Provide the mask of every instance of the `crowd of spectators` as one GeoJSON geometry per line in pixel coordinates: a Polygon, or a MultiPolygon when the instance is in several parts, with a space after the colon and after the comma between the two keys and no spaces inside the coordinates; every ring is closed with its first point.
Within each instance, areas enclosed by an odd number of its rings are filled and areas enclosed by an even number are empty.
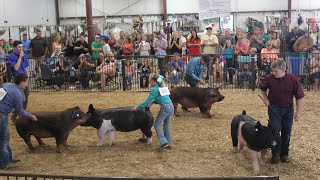
{"type": "MultiPolygon", "coordinates": [[[[91,80],[96,82],[101,90],[118,74],[122,72],[122,65],[120,60],[124,60],[124,76],[126,79],[128,89],[132,88],[132,83],[135,78],[141,88],[148,88],[149,74],[159,74],[163,75],[172,87],[178,86],[185,75],[185,68],[189,60],[193,57],[201,56],[203,54],[208,54],[212,56],[211,60],[207,68],[206,79],[212,81],[213,84],[242,84],[242,70],[247,70],[247,65],[244,66],[240,63],[250,64],[250,59],[254,58],[256,68],[263,70],[265,64],[280,58],[284,58],[283,52],[301,53],[306,52],[318,52],[320,45],[320,37],[319,28],[315,25],[310,32],[300,30],[296,25],[285,39],[281,40],[279,31],[273,25],[267,30],[256,27],[251,34],[247,33],[241,28],[237,28],[234,34],[228,28],[223,30],[220,35],[210,27],[207,27],[205,32],[201,37],[195,29],[186,35],[181,31],[174,31],[169,36],[155,32],[150,35],[143,34],[138,24],[132,34],[122,31],[119,33],[120,38],[116,40],[114,34],[103,35],[100,30],[96,30],[93,43],[88,44],[86,34],[82,33],[77,37],[70,35],[63,37],[57,36],[52,44],[48,44],[48,41],[42,37],[40,29],[36,33],[36,37],[29,40],[26,33],[22,35],[25,57],[36,60],[34,67],[35,77],[40,78],[40,64],[49,57],[55,59],[55,87],[59,90],[67,78],[64,74],[68,74],[67,80],[69,80],[70,89],[76,88],[75,81],[81,82],[82,88],[88,88],[91,80]],[[74,62],[66,61],[72,58],[74,62]],[[233,79],[237,79],[236,83],[233,79]]],[[[10,38],[8,40],[0,39],[0,59],[5,59],[13,50],[12,44],[14,39],[10,38]]],[[[313,65],[309,67],[312,71],[316,89],[318,89],[318,56],[312,56],[313,65]]],[[[0,62],[0,78],[1,82],[6,80],[5,75],[12,67],[6,68],[4,61],[0,62]]]]}

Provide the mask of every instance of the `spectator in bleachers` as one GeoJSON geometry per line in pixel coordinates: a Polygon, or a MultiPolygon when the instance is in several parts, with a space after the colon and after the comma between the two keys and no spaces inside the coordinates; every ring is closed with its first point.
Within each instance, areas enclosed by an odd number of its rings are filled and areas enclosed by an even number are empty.
{"type": "Polygon", "coordinates": [[[138,48],[139,52],[139,55],[142,56],[149,56],[150,54],[149,52],[151,48],[150,45],[150,43],[145,40],[147,40],[146,35],[142,35],[142,40],[139,44],[139,50],[138,48]]]}
{"type": "Polygon", "coordinates": [[[150,67],[148,63],[148,58],[144,58],[142,62],[142,64],[139,69],[140,73],[140,88],[148,88],[149,84],[149,83],[150,67]]]}
{"type": "Polygon", "coordinates": [[[101,53],[100,52],[99,61],[96,68],[96,72],[99,76],[100,78],[101,90],[104,91],[106,81],[110,80],[115,76],[117,67],[118,65],[117,61],[114,57],[114,55],[112,52],[108,52],[107,54],[107,58],[104,58],[104,55],[101,53]]]}
{"type": "MultiPolygon", "coordinates": [[[[134,40],[133,45],[134,43],[134,55],[140,55],[140,50],[139,52],[140,48],[139,50],[140,43],[142,42],[142,37],[139,33],[134,40]]],[[[137,62],[141,64],[141,60],[140,62],[137,62]]]]}
{"type": "Polygon", "coordinates": [[[297,52],[310,52],[311,49],[312,51],[313,45],[313,39],[311,38],[307,32],[306,31],[305,35],[299,37],[296,41],[293,46],[294,51],[297,52]]]}
{"type": "Polygon", "coordinates": [[[42,58],[47,54],[49,53],[46,39],[40,36],[42,35],[41,30],[37,29],[36,32],[37,36],[32,39],[31,42],[30,49],[31,47],[30,53],[30,57],[32,58],[36,58],[37,63],[36,70],[38,73],[37,68],[41,67],[40,66],[40,63],[41,59],[39,58],[42,58]]]}
{"type": "Polygon", "coordinates": [[[179,39],[179,35],[178,31],[174,31],[176,32],[173,32],[172,37],[169,42],[169,44],[168,48],[170,52],[170,55],[172,55],[177,52],[178,53],[180,54],[178,55],[182,55],[182,41],[180,37],[179,39]]]}
{"type": "Polygon", "coordinates": [[[107,43],[108,41],[108,36],[101,34],[101,30],[99,29],[97,29],[96,32],[96,36],[99,36],[100,42],[102,39],[106,39],[107,43]]]}
{"type": "Polygon", "coordinates": [[[254,28],[254,33],[255,34],[251,35],[250,40],[250,47],[252,47],[256,48],[258,53],[260,53],[263,47],[263,41],[260,29],[257,27],[254,28]]]}
{"type": "Polygon", "coordinates": [[[116,46],[117,42],[115,38],[113,33],[111,33],[109,39],[108,38],[108,43],[113,54],[115,54],[116,50],[116,46]]]}
{"type": "Polygon", "coordinates": [[[297,39],[305,34],[304,33],[304,32],[298,28],[298,25],[295,25],[294,29],[292,29],[292,30],[288,35],[286,38],[286,42],[288,51],[293,53],[294,51],[295,53],[294,46],[294,45],[297,39]]]}
{"type": "Polygon", "coordinates": [[[24,47],[24,52],[28,59],[30,56],[30,52],[31,42],[28,38],[27,40],[27,33],[23,33],[22,39],[22,43],[24,47]]]}
{"type": "Polygon", "coordinates": [[[206,54],[215,54],[216,52],[216,46],[219,44],[217,36],[212,33],[212,29],[211,27],[207,27],[206,30],[207,30],[207,34],[202,38],[201,45],[204,46],[203,49],[203,53],[206,54]]]}
{"type": "Polygon", "coordinates": [[[165,76],[165,71],[166,73],[165,65],[166,61],[165,56],[167,55],[166,51],[168,46],[168,43],[166,39],[164,39],[160,33],[161,32],[157,32],[157,37],[158,38],[154,39],[153,45],[155,52],[156,57],[157,55],[158,61],[158,62],[160,73],[164,78],[165,76]]]}
{"type": "Polygon", "coordinates": [[[224,31],[224,36],[221,36],[220,40],[219,38],[220,46],[224,47],[222,46],[225,46],[227,40],[229,40],[231,43],[231,45],[235,45],[236,41],[235,43],[235,38],[232,36],[231,35],[230,29],[228,28],[227,27],[224,31]]]}
{"type": "Polygon", "coordinates": [[[235,54],[237,54],[241,56],[248,55],[249,51],[249,47],[246,41],[248,39],[244,38],[240,38],[242,39],[238,39],[238,41],[234,49],[235,50],[235,54]]]}
{"type": "Polygon", "coordinates": [[[6,57],[6,55],[4,47],[4,43],[3,39],[0,39],[0,59],[5,59],[6,57]]]}
{"type": "Polygon", "coordinates": [[[57,47],[56,46],[55,51],[54,50],[51,56],[51,58],[56,58],[62,53],[61,48],[62,47],[57,47]]]}
{"type": "Polygon", "coordinates": [[[5,60],[6,59],[1,59],[0,57],[0,87],[2,87],[2,85],[5,81],[7,73],[7,66],[5,60]]]}
{"type": "Polygon", "coordinates": [[[236,28],[235,41],[237,44],[240,38],[241,39],[243,35],[241,34],[243,33],[241,28],[236,28]]]}
{"type": "Polygon", "coordinates": [[[312,29],[312,33],[311,31],[310,36],[313,40],[313,49],[315,50],[319,50],[320,46],[320,39],[319,32],[319,28],[316,24],[312,29]]]}
{"type": "Polygon", "coordinates": [[[211,70],[212,68],[211,74],[213,77],[213,84],[216,85],[217,85],[217,75],[219,78],[219,84],[222,84],[223,82],[224,66],[223,62],[221,60],[220,55],[214,55],[213,57],[213,61],[211,67],[212,65],[211,70]]]}
{"type": "Polygon", "coordinates": [[[121,48],[123,43],[125,39],[125,33],[122,31],[121,30],[119,34],[120,38],[116,40],[118,41],[117,42],[115,46],[117,50],[117,54],[120,55],[122,55],[123,52],[121,51],[124,49],[121,48]]]}
{"type": "Polygon", "coordinates": [[[170,76],[170,80],[171,88],[173,88],[179,84],[182,76],[184,73],[184,61],[183,61],[178,53],[174,53],[174,59],[171,61],[169,65],[170,71],[169,70],[170,76]]]}
{"type": "Polygon", "coordinates": [[[60,90],[62,85],[63,83],[64,85],[65,78],[68,74],[69,68],[68,70],[69,63],[65,60],[64,55],[63,53],[60,53],[58,57],[59,60],[57,61],[55,65],[56,69],[55,74],[56,85],[58,86],[54,87],[58,90],[60,90]]]}
{"type": "Polygon", "coordinates": [[[64,50],[62,46],[61,37],[59,36],[58,35],[55,39],[55,40],[52,45],[52,53],[53,51],[54,53],[56,48],[60,48],[61,52],[62,51],[64,50]]]}
{"type": "MultiPolygon", "coordinates": [[[[23,49],[23,45],[21,41],[14,41],[13,46],[13,52],[8,56],[8,60],[11,73],[12,76],[16,76],[17,74],[21,73],[25,74],[29,76],[29,73],[27,69],[29,66],[29,62],[27,56],[25,56],[23,49]]],[[[25,109],[27,108],[29,92],[29,86],[28,86],[24,89],[24,93],[23,108],[25,109]]],[[[15,124],[17,116],[18,111],[15,109],[14,110],[12,113],[11,119],[13,123],[14,124],[15,124]]]]}
{"type": "Polygon", "coordinates": [[[104,57],[107,57],[108,53],[111,52],[111,48],[110,48],[109,44],[108,44],[106,39],[102,39],[101,41],[102,45],[102,50],[104,57]]]}
{"type": "Polygon", "coordinates": [[[243,85],[243,81],[250,80],[252,73],[253,72],[251,72],[249,67],[250,67],[249,63],[243,63],[243,66],[239,71],[237,75],[238,85],[239,86],[243,85]]]}
{"type": "Polygon", "coordinates": [[[92,54],[92,59],[96,60],[99,59],[99,55],[102,51],[103,53],[103,48],[102,44],[100,40],[100,36],[98,35],[95,36],[95,40],[96,41],[92,42],[91,46],[92,54]]]}
{"type": "Polygon", "coordinates": [[[73,57],[74,55],[74,46],[75,46],[73,37],[69,35],[68,35],[66,39],[65,46],[64,44],[65,49],[64,47],[64,52],[66,57],[73,57]]]}
{"type": "Polygon", "coordinates": [[[311,77],[315,78],[314,79],[314,90],[317,91],[319,90],[319,86],[320,72],[320,51],[318,50],[314,52],[313,57],[310,62],[310,71],[311,77]]]}
{"type": "Polygon", "coordinates": [[[187,45],[189,49],[188,51],[188,55],[193,56],[199,56],[201,54],[200,49],[201,44],[201,40],[198,36],[196,30],[192,30],[191,33],[191,35],[189,39],[188,40],[187,45]]]}
{"type": "Polygon", "coordinates": [[[135,72],[135,68],[131,60],[127,58],[125,61],[125,76],[127,84],[127,89],[129,89],[129,91],[132,87],[132,79],[135,72]]]}
{"type": "Polygon", "coordinates": [[[224,47],[226,62],[226,66],[229,76],[229,83],[232,84],[233,84],[233,76],[235,72],[234,59],[234,46],[232,44],[231,40],[227,39],[229,40],[226,40],[224,47]]]}
{"type": "Polygon", "coordinates": [[[124,41],[121,46],[122,51],[123,55],[133,55],[134,50],[133,47],[133,43],[131,41],[130,37],[126,37],[125,36],[124,41]]]}
{"type": "Polygon", "coordinates": [[[80,36],[79,41],[76,41],[74,47],[74,54],[77,58],[78,57],[82,54],[85,54],[89,52],[89,46],[87,42],[85,40],[85,35],[83,34],[81,35],[80,36]]]}
{"type": "Polygon", "coordinates": [[[272,42],[270,41],[269,40],[266,44],[266,48],[263,48],[261,51],[261,56],[262,64],[266,62],[269,58],[270,62],[271,64],[274,60],[278,59],[278,57],[277,52],[273,50],[272,46],[272,42]]]}
{"type": "Polygon", "coordinates": [[[280,43],[281,45],[280,40],[278,34],[277,30],[276,32],[275,30],[272,34],[271,38],[270,39],[271,45],[272,43],[272,48],[276,53],[280,53],[280,43]]]}
{"type": "Polygon", "coordinates": [[[266,42],[270,40],[267,34],[265,33],[263,27],[262,29],[261,27],[260,32],[262,39],[263,42],[262,45],[263,48],[266,47],[266,42]]]}
{"type": "Polygon", "coordinates": [[[5,45],[5,50],[7,55],[8,55],[13,52],[13,42],[14,42],[12,37],[10,37],[9,40],[5,45]]]}
{"type": "Polygon", "coordinates": [[[186,55],[187,47],[187,39],[183,36],[183,32],[181,31],[179,31],[179,38],[181,39],[182,45],[182,55],[186,55]]]}
{"type": "Polygon", "coordinates": [[[96,64],[95,63],[92,59],[89,53],[85,54],[87,55],[82,54],[79,56],[79,60],[76,62],[75,66],[77,66],[79,71],[80,71],[80,79],[82,87],[82,88],[87,89],[89,86],[89,81],[92,79],[94,71],[95,71],[96,64]]]}
{"type": "Polygon", "coordinates": [[[270,28],[267,33],[268,39],[271,40],[273,36],[273,33],[276,32],[276,28],[275,25],[271,25],[270,28]]]}

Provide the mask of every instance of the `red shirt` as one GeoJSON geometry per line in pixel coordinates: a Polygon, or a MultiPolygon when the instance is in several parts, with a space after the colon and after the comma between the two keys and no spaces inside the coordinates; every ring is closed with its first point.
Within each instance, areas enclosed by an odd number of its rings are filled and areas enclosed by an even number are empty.
{"type": "MultiPolygon", "coordinates": [[[[200,55],[200,46],[191,46],[193,47],[189,47],[188,54],[189,55],[200,55]]],[[[187,42],[187,44],[199,44],[201,43],[201,39],[199,38],[198,40],[189,38],[187,42]]]]}
{"type": "Polygon", "coordinates": [[[276,105],[280,106],[285,107],[289,106],[293,104],[293,96],[295,96],[296,100],[298,100],[304,97],[304,93],[301,84],[297,78],[293,75],[288,73],[286,73],[284,77],[280,78],[275,78],[273,74],[268,75],[267,77],[262,80],[261,79],[260,88],[263,91],[267,91],[267,89],[269,89],[268,96],[270,103],[276,105]]]}
{"type": "MultiPolygon", "coordinates": [[[[239,47],[237,46],[236,45],[235,50],[239,51],[238,55],[242,55],[242,52],[240,50],[240,47],[242,48],[245,52],[248,52],[249,48],[246,44],[240,44],[238,45],[241,46],[239,47]]],[[[244,55],[245,55],[245,54],[244,53],[244,55]]]]}

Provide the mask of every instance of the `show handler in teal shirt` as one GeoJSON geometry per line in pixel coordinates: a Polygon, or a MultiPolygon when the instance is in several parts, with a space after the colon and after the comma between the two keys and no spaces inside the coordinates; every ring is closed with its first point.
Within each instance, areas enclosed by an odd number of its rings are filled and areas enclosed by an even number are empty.
{"type": "Polygon", "coordinates": [[[151,89],[149,96],[144,102],[137,106],[131,109],[133,111],[138,110],[142,110],[149,105],[154,102],[155,104],[159,104],[161,106],[155,121],[154,123],[154,127],[159,141],[161,145],[161,148],[166,149],[170,149],[172,148],[172,144],[169,125],[174,112],[174,108],[171,100],[169,96],[170,95],[161,95],[160,93],[161,87],[162,89],[163,76],[159,75],[161,76],[156,76],[152,77],[150,81],[151,89]],[[162,121],[164,124],[164,134],[161,128],[162,121]]]}

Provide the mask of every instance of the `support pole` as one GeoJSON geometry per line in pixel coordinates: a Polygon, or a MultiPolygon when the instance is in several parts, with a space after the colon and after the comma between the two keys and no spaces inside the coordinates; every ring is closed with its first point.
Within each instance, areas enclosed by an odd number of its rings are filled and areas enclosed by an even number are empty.
{"type": "Polygon", "coordinates": [[[292,0],[288,0],[288,18],[291,22],[291,18],[292,6],[292,0]]]}
{"type": "Polygon", "coordinates": [[[93,42],[94,36],[94,30],[92,14],[92,0],[86,0],[86,18],[88,33],[88,43],[90,51],[91,53],[91,43],[93,42]]]}

